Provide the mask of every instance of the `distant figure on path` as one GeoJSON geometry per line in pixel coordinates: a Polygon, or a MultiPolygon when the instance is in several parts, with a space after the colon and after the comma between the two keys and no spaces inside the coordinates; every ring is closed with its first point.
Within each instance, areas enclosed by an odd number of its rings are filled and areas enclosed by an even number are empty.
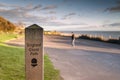
{"type": "Polygon", "coordinates": [[[75,35],[72,31],[72,37],[71,35],[72,41],[72,45],[74,48],[75,44],[75,35]]]}

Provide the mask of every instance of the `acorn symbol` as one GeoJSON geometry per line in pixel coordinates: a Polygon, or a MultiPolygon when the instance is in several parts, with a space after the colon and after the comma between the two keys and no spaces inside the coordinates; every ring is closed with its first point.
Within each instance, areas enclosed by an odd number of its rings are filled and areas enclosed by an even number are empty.
{"type": "Polygon", "coordinates": [[[37,66],[37,59],[35,58],[34,57],[31,61],[31,65],[34,67],[37,66]]]}

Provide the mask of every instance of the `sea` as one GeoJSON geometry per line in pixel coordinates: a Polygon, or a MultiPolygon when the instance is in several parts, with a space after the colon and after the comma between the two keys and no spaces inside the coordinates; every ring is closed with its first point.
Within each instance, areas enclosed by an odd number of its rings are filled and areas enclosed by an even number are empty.
{"type": "Polygon", "coordinates": [[[67,33],[71,33],[72,32],[79,35],[86,35],[96,37],[101,37],[101,36],[105,39],[111,39],[109,38],[114,39],[119,39],[120,37],[120,31],[61,31],[59,32],[67,33]]]}

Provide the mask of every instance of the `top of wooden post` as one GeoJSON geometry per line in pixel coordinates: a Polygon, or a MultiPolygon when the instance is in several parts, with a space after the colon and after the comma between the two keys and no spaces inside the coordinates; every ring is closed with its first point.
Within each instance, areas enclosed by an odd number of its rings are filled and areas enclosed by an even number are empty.
{"type": "Polygon", "coordinates": [[[28,29],[37,29],[35,28],[43,30],[43,28],[36,24],[32,24],[34,25],[31,25],[25,28],[28,29]]]}

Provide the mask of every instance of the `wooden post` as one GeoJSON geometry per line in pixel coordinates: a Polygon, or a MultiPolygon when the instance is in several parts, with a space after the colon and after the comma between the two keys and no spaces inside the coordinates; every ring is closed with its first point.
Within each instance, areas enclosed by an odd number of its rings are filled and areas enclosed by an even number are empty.
{"type": "Polygon", "coordinates": [[[25,62],[26,76],[26,80],[43,80],[43,28],[42,28],[35,24],[34,24],[30,26],[25,29],[25,62]]]}

